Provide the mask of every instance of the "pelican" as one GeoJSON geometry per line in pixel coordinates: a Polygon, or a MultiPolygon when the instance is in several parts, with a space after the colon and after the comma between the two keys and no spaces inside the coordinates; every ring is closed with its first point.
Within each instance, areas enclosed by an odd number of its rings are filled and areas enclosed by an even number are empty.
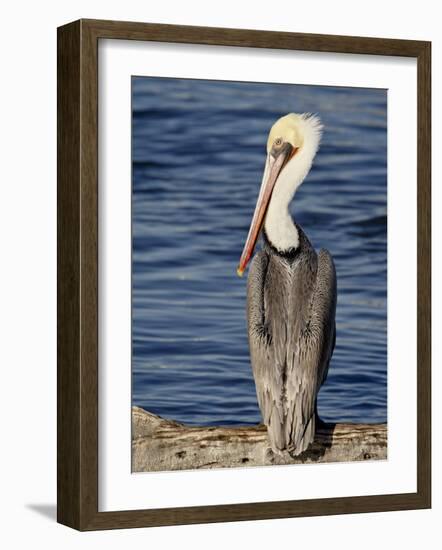
{"type": "Polygon", "coordinates": [[[335,316],[337,293],[335,266],[331,255],[325,248],[316,253],[301,227],[291,218],[289,206],[297,190],[309,172],[321,139],[322,125],[318,116],[291,113],[276,121],[270,131],[267,143],[267,157],[261,186],[250,228],[240,260],[237,272],[242,275],[253,253],[258,236],[263,228],[263,248],[255,254],[250,265],[247,283],[247,323],[250,354],[258,401],[272,451],[278,455],[288,451],[293,457],[305,451],[314,440],[317,413],[316,406],[318,392],[326,378],[335,343],[335,316]]]}

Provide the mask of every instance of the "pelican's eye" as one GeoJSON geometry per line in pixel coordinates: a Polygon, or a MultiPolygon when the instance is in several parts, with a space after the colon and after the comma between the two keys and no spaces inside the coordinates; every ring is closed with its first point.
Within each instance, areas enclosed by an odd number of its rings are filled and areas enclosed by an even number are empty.
{"type": "Polygon", "coordinates": [[[280,138],[277,138],[274,142],[274,146],[278,148],[282,146],[283,142],[282,138],[278,137],[280,138]]]}

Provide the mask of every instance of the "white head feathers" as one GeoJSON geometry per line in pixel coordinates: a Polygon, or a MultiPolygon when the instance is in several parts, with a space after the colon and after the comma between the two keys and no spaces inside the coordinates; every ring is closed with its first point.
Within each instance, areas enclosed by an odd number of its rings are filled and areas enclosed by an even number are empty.
{"type": "Polygon", "coordinates": [[[318,116],[309,113],[299,114],[291,113],[277,120],[270,131],[267,143],[267,151],[269,155],[276,140],[281,140],[290,144],[293,148],[293,154],[280,173],[271,197],[264,225],[267,234],[273,245],[281,251],[297,247],[299,243],[299,236],[288,209],[291,201],[297,189],[301,184],[309,172],[320,143],[323,126],[318,116]]]}

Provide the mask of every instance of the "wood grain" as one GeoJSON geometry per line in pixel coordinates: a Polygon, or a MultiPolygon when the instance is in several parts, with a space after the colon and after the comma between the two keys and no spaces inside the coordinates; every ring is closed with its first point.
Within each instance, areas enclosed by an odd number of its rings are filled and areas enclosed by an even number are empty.
{"type": "Polygon", "coordinates": [[[264,425],[255,426],[215,427],[192,427],[162,418],[138,407],[132,407],[132,472],[188,470],[235,467],[253,467],[298,464],[379,460],[387,460],[387,424],[338,424],[318,422],[315,440],[308,450],[295,458],[288,453],[277,455],[270,451],[267,436],[267,431],[264,425]]]}
{"type": "Polygon", "coordinates": [[[58,138],[57,167],[57,198],[58,202],[57,217],[57,260],[58,264],[57,277],[57,439],[57,513],[58,521],[71,526],[80,526],[79,512],[81,499],[80,488],[80,423],[81,407],[80,392],[82,380],[80,374],[80,193],[79,185],[80,177],[80,22],[75,22],[58,34],[58,72],[57,76],[58,112],[57,126],[58,138]]]}

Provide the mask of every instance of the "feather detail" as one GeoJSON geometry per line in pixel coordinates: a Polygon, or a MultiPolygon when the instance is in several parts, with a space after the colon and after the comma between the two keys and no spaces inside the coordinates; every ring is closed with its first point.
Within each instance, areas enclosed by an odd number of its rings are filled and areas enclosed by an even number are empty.
{"type": "Polygon", "coordinates": [[[325,379],[334,344],[334,329],[336,302],[336,274],[330,254],[322,249],[318,256],[299,227],[300,244],[299,251],[294,260],[289,261],[282,255],[275,253],[269,246],[255,256],[249,271],[247,290],[247,316],[250,353],[258,401],[264,422],[267,426],[270,445],[274,453],[290,452],[296,455],[304,451],[314,439],[316,402],[319,389],[325,379]]]}

